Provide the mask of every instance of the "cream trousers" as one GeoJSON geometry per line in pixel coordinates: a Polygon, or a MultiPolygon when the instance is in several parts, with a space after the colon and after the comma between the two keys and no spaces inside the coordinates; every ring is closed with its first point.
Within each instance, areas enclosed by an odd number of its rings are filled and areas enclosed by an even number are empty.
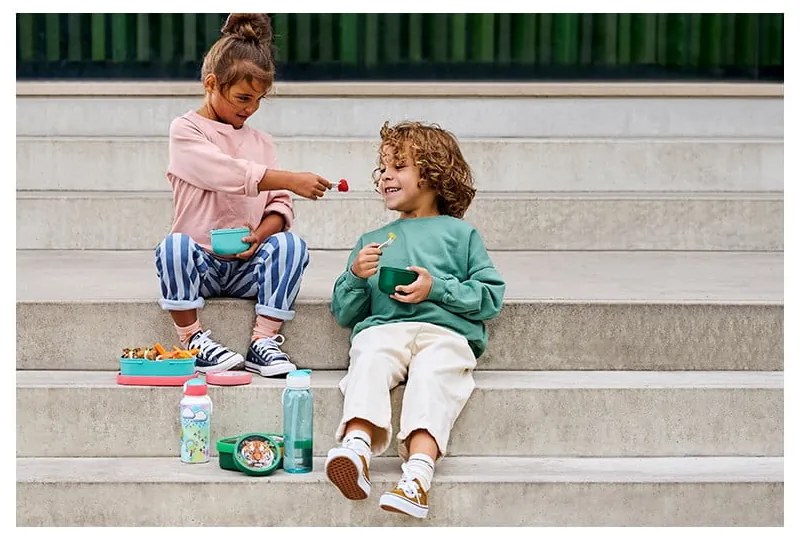
{"type": "Polygon", "coordinates": [[[336,431],[336,440],[340,442],[344,436],[346,423],[354,418],[365,419],[379,428],[373,433],[372,444],[373,455],[380,455],[388,448],[392,433],[390,391],[402,382],[406,382],[400,418],[398,454],[405,460],[409,457],[405,440],[414,430],[425,429],[434,437],[441,455],[445,455],[451,429],[474,388],[472,373],[477,361],[464,337],[448,329],[428,323],[402,322],[375,326],[361,331],[352,339],[349,370],[338,386],[344,395],[343,417],[336,431]]]}

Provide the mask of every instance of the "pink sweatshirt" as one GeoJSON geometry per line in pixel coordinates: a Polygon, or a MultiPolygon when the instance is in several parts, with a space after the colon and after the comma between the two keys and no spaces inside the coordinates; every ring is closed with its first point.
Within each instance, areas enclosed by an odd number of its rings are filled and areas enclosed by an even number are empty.
{"type": "Polygon", "coordinates": [[[275,145],[270,135],[245,125],[238,130],[229,125],[208,119],[192,110],[171,121],[169,136],[169,163],[166,175],[173,188],[174,218],[171,231],[188,234],[194,241],[210,251],[209,231],[213,229],[249,226],[255,229],[266,214],[274,212],[281,214],[285,220],[285,231],[291,227],[294,215],[290,192],[285,190],[258,192],[257,186],[267,169],[278,167],[275,145]]]}

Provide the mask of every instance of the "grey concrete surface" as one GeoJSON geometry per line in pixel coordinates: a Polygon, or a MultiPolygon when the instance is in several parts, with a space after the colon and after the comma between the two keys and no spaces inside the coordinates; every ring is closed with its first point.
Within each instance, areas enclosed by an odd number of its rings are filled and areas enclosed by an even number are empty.
{"type": "MultiPolygon", "coordinates": [[[[472,137],[783,137],[783,97],[751,98],[652,98],[466,97],[446,97],[436,98],[395,96],[390,99],[382,97],[275,97],[267,99],[257,114],[247,122],[250,126],[264,130],[275,136],[352,137],[376,137],[384,121],[419,120],[438,123],[461,138],[472,137]]],[[[16,135],[21,136],[166,136],[173,118],[202,105],[201,96],[84,97],[20,96],[16,98],[16,135]]]]}
{"type": "MultiPolygon", "coordinates": [[[[452,456],[781,456],[783,449],[783,372],[581,372],[487,371],[475,373],[476,388],[454,426],[447,451],[452,456]]],[[[178,456],[180,435],[177,407],[181,397],[181,388],[118,386],[113,372],[17,372],[17,456],[57,457],[178,456]]],[[[282,432],[281,394],[286,381],[255,376],[252,384],[240,387],[211,387],[209,393],[213,401],[212,436],[214,440],[254,431],[282,432]]],[[[334,434],[342,413],[342,394],[337,386],[345,371],[313,371],[315,455],[323,455],[335,444],[334,434]]],[[[393,434],[398,434],[403,385],[392,392],[393,434]]],[[[394,439],[387,455],[397,455],[394,439]]]]}
{"type": "MultiPolygon", "coordinates": [[[[644,252],[526,251],[516,252],[490,251],[489,255],[507,284],[506,300],[544,300],[557,301],[675,303],[783,303],[783,253],[714,252],[644,252]]],[[[152,251],[97,251],[57,250],[17,251],[17,301],[91,301],[113,299],[136,300],[153,299],[159,292],[152,251]]],[[[335,280],[345,270],[349,251],[311,250],[309,265],[304,274],[299,298],[329,300],[335,280]]]]}
{"type": "Polygon", "coordinates": [[[134,526],[138,525],[187,526],[541,526],[783,526],[783,458],[700,458],[549,459],[525,458],[445,458],[437,467],[435,485],[429,496],[430,512],[427,520],[416,520],[379,510],[377,500],[381,492],[392,487],[400,472],[398,459],[374,460],[372,497],[364,502],[344,500],[324,476],[322,458],[316,459],[314,472],[304,475],[277,474],[257,478],[219,469],[214,461],[203,465],[181,465],[176,458],[96,459],[17,459],[17,526],[134,526]],[[173,501],[182,501],[182,512],[176,512],[173,501]],[[265,496],[282,504],[264,504],[265,496]],[[236,501],[235,512],[226,501],[236,501]]]}
{"type": "MultiPolygon", "coordinates": [[[[661,139],[600,138],[588,139],[541,138],[498,138],[494,139],[461,139],[460,147],[473,172],[478,190],[499,191],[783,191],[783,139],[661,139]]],[[[171,187],[165,176],[168,160],[168,141],[166,137],[18,137],[16,142],[17,190],[56,190],[169,191],[171,187]]],[[[376,165],[376,150],[379,140],[375,138],[306,138],[276,137],[280,167],[290,170],[310,170],[332,179],[349,178],[350,190],[372,191],[371,173],[376,165]]]]}
{"type": "MultiPolygon", "coordinates": [[[[783,348],[784,336],[783,305],[763,305],[704,303],[607,303],[516,301],[509,301],[498,318],[487,323],[490,338],[487,351],[479,360],[477,369],[568,370],[782,370],[784,365],[783,348]]],[[[117,368],[119,352],[125,347],[159,343],[176,344],[176,335],[170,319],[153,301],[126,301],[17,303],[16,365],[18,369],[56,370],[67,369],[106,370],[117,368]],[[53,354],[52,335],[59,335],[59,351],[53,354]]],[[[336,325],[325,302],[300,300],[296,305],[298,316],[281,329],[287,340],[283,348],[301,367],[317,369],[345,369],[348,361],[349,330],[336,325]]],[[[213,338],[242,353],[247,351],[255,316],[252,302],[241,300],[211,300],[200,316],[204,327],[212,330],[213,338]]]]}
{"type": "MultiPolygon", "coordinates": [[[[784,477],[784,459],[780,457],[741,457],[719,456],[703,457],[689,456],[685,457],[612,457],[608,458],[586,457],[508,457],[495,460],[483,457],[455,457],[442,459],[437,465],[436,477],[440,482],[567,483],[633,483],[638,484],[699,482],[712,484],[733,482],[742,484],[770,482],[782,482],[784,477]]],[[[17,481],[28,483],[43,483],[84,481],[95,484],[110,484],[132,482],[159,484],[166,478],[176,483],[219,482],[241,485],[252,484],[277,484],[328,483],[323,473],[324,458],[315,458],[312,474],[290,474],[280,471],[270,476],[256,478],[219,468],[215,459],[206,464],[181,464],[176,457],[162,458],[135,458],[16,458],[17,481]]],[[[371,478],[377,482],[394,483],[399,475],[400,458],[376,457],[370,466],[371,478]]]]}
{"type": "MultiPolygon", "coordinates": [[[[783,193],[504,193],[479,193],[464,218],[478,227],[489,250],[732,250],[779,251],[783,249],[783,193]]],[[[173,215],[171,194],[164,192],[17,192],[17,249],[96,249],[133,250],[154,248],[169,231],[173,215]]],[[[348,194],[331,193],[317,201],[298,199],[295,203],[296,222],[292,229],[304,238],[312,249],[351,249],[361,234],[396,219],[396,213],[385,210],[377,194],[348,194]]]]}
{"type": "MultiPolygon", "coordinates": [[[[778,253],[532,252],[492,252],[493,260],[508,283],[505,305],[498,319],[489,322],[489,348],[479,361],[478,369],[599,370],[603,369],[668,370],[781,370],[783,365],[783,255],[778,253]]],[[[175,333],[169,316],[157,306],[158,288],[150,252],[31,252],[17,252],[17,369],[66,369],[115,370],[121,348],[156,342],[175,343],[175,333]],[[54,333],[60,336],[61,351],[53,356],[50,341],[54,333]]],[[[313,252],[296,305],[297,317],[284,325],[285,348],[301,366],[316,369],[346,369],[349,330],[338,326],[329,311],[332,283],[345,266],[347,252],[313,252]]],[[[210,299],[200,316],[216,339],[244,353],[255,316],[252,300],[210,299]]]]}
{"type": "MultiPolygon", "coordinates": [[[[300,366],[313,368],[317,406],[314,473],[253,478],[208,465],[182,467],[176,457],[178,388],[121,387],[113,381],[122,347],[176,341],[169,315],[158,309],[151,250],[168,230],[171,210],[163,178],[165,139],[171,119],[201,103],[192,93],[144,97],[134,92],[131,96],[17,96],[17,219],[16,400],[17,526],[202,525],[413,525],[783,526],[783,95],[754,97],[575,97],[532,95],[512,97],[271,97],[249,124],[277,136],[284,166],[348,177],[357,193],[297,203],[298,231],[315,248],[349,250],[359,233],[391,219],[368,190],[371,149],[383,120],[420,119],[438,122],[458,135],[479,176],[480,196],[466,218],[478,224],[509,287],[504,312],[488,325],[491,343],[475,374],[477,387],[454,428],[447,457],[438,463],[429,519],[420,523],[378,510],[376,497],[400,476],[395,446],[373,464],[374,492],[368,504],[343,500],[322,473],[322,455],[332,443],[342,399],[336,385],[347,367],[348,331],[336,325],[329,312],[330,288],[348,252],[315,250],[297,305],[298,317],[285,325],[286,349],[300,366]]],[[[257,429],[279,430],[282,381],[258,378],[250,387],[213,388],[215,438],[257,429]]],[[[215,338],[244,352],[253,320],[252,300],[213,299],[200,316],[215,338]]],[[[395,431],[403,387],[392,392],[395,431]]]]}

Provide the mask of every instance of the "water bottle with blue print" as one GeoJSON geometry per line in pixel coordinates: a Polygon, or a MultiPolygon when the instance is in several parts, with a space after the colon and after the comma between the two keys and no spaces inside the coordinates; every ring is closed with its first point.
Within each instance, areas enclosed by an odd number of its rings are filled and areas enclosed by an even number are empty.
{"type": "Polygon", "coordinates": [[[286,379],[286,387],[282,396],[284,428],[284,448],[283,469],[288,473],[307,473],[312,471],[313,445],[313,394],[310,387],[311,370],[303,369],[289,372],[286,379]]]}
{"type": "Polygon", "coordinates": [[[181,426],[180,449],[180,460],[185,463],[207,463],[210,459],[211,434],[210,429],[212,409],[212,403],[210,398],[207,394],[208,388],[204,380],[199,378],[193,378],[184,383],[183,390],[184,396],[180,403],[180,418],[181,426]]]}

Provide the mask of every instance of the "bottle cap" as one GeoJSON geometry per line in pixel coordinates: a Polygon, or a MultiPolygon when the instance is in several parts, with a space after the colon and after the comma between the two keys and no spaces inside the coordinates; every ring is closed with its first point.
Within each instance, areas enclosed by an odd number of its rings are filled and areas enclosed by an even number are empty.
{"type": "Polygon", "coordinates": [[[306,389],[310,388],[311,376],[311,369],[301,369],[292,371],[287,374],[286,383],[287,387],[293,389],[306,389]]]}
{"type": "Polygon", "coordinates": [[[195,377],[189,380],[184,383],[183,387],[183,391],[184,395],[195,396],[199,396],[206,395],[208,388],[206,383],[203,379],[195,377]]]}

